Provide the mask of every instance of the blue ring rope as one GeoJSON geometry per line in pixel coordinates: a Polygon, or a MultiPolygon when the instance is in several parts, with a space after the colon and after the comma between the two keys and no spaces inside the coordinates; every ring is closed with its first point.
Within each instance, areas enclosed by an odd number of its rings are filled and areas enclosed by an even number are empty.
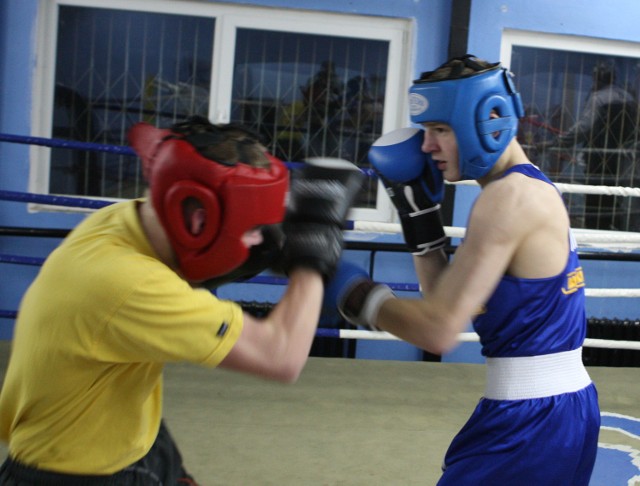
{"type": "MultiPolygon", "coordinates": [[[[344,329],[336,328],[317,328],[315,335],[317,337],[330,338],[334,338],[338,339],[342,338],[341,332],[344,329]]],[[[17,319],[17,311],[7,310],[0,309],[0,319],[17,319]]]]}
{"type": "MultiPolygon", "coordinates": [[[[0,133],[0,141],[22,144],[44,146],[54,148],[60,148],[76,150],[83,150],[101,152],[130,156],[138,156],[131,147],[96,143],[90,142],[82,142],[69,140],[39,137],[0,133]]],[[[304,166],[304,162],[284,162],[289,169],[298,168],[304,166]]],[[[377,177],[376,173],[371,169],[365,168],[361,168],[362,172],[371,177],[377,177]]]]}
{"type": "MultiPolygon", "coordinates": [[[[118,146],[103,144],[56,139],[0,133],[0,141],[8,142],[78,150],[88,150],[132,156],[136,156],[135,152],[129,146],[118,146]]],[[[61,196],[12,191],[0,190],[0,199],[11,201],[82,208],[97,209],[113,204],[114,201],[98,200],[76,197],[61,196]]],[[[302,167],[305,163],[297,162],[284,162],[289,169],[302,167]]],[[[352,230],[356,227],[354,221],[345,221],[345,230],[352,230]]],[[[377,177],[372,169],[362,168],[363,173],[371,177],[377,177]]]]}
{"type": "MultiPolygon", "coordinates": [[[[28,203],[35,203],[47,205],[52,205],[70,207],[76,207],[90,209],[99,209],[112,204],[117,201],[100,200],[77,197],[62,196],[3,190],[0,190],[0,200],[28,203]]],[[[355,221],[345,221],[344,230],[351,230],[355,229],[355,221]]]]}
{"type": "MultiPolygon", "coordinates": [[[[341,329],[335,328],[317,328],[315,333],[316,337],[341,338],[341,329]]],[[[0,319],[17,319],[17,311],[0,309],[0,319]]]]}
{"type": "Polygon", "coordinates": [[[0,190],[0,199],[5,200],[19,202],[43,204],[94,209],[99,209],[114,203],[114,201],[100,200],[76,197],[59,196],[15,191],[0,190]]]}
{"type": "MultiPolygon", "coordinates": [[[[85,150],[131,156],[137,155],[131,147],[49,138],[0,133],[0,141],[15,143],[76,150],[85,150]]],[[[77,197],[70,197],[4,190],[0,190],[0,199],[9,201],[94,209],[99,209],[115,203],[115,201],[100,200],[77,197]]],[[[45,258],[0,254],[0,263],[40,266],[44,263],[45,258]]],[[[286,285],[287,279],[279,277],[258,276],[245,281],[245,283],[286,285]]],[[[339,337],[339,330],[333,329],[318,329],[318,336],[331,337],[339,337]]],[[[418,285],[408,284],[389,284],[393,288],[397,286],[397,290],[408,290],[415,291],[419,290],[418,285]]],[[[0,310],[0,318],[14,318],[18,315],[16,311],[0,310]]],[[[284,162],[289,169],[302,167],[305,163],[295,162],[284,162]]],[[[362,168],[363,172],[370,177],[377,177],[372,169],[362,168]]],[[[354,221],[347,221],[344,228],[348,230],[354,229],[354,221]]]]}
{"type": "MultiPolygon", "coordinates": [[[[40,266],[44,263],[45,258],[39,257],[30,257],[6,254],[0,254],[0,263],[23,265],[40,266]]],[[[249,279],[243,280],[238,280],[238,283],[262,284],[277,285],[285,285],[288,283],[288,279],[284,277],[264,275],[259,275],[249,279]]],[[[419,292],[419,285],[410,283],[386,283],[390,288],[396,291],[404,291],[419,292]]]]}
{"type": "Polygon", "coordinates": [[[0,254],[0,263],[15,264],[20,265],[41,266],[44,262],[46,258],[40,257],[30,257],[14,255],[6,254],[0,254]]]}
{"type": "Polygon", "coordinates": [[[62,148],[80,150],[86,150],[111,153],[134,156],[136,155],[132,148],[125,146],[118,146],[103,144],[88,142],[82,142],[59,139],[52,139],[40,137],[26,136],[0,133],[0,141],[15,143],[44,146],[55,148],[62,148]]]}
{"type": "MultiPolygon", "coordinates": [[[[315,335],[317,337],[342,338],[341,333],[342,329],[336,328],[317,328],[315,335]]],[[[0,309],[0,319],[17,319],[17,311],[7,310],[0,309]]]]}

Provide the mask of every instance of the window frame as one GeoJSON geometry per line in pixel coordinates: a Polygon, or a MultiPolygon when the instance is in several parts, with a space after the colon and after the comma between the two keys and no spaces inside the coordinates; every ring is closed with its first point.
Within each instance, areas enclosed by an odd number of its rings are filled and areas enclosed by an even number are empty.
{"type": "MultiPolygon", "coordinates": [[[[236,30],[242,28],[367,39],[389,41],[389,61],[387,65],[386,94],[382,129],[383,133],[408,123],[408,108],[406,100],[406,87],[411,83],[411,68],[413,56],[414,23],[411,19],[380,17],[293,9],[246,6],[195,1],[113,0],[108,1],[82,0],[41,0],[37,23],[36,55],[33,89],[32,136],[51,137],[53,116],[57,30],[59,6],[70,6],[198,16],[215,18],[211,84],[209,106],[209,118],[215,123],[227,123],[231,112],[236,30]]],[[[33,145],[30,149],[29,191],[45,194],[49,192],[50,160],[51,148],[33,145]]],[[[391,222],[397,219],[396,212],[379,182],[375,208],[355,208],[350,215],[350,219],[377,222],[391,222]]],[[[36,211],[82,212],[86,209],[64,208],[32,203],[30,209],[36,211]]]]}
{"type": "MultiPolygon", "coordinates": [[[[505,29],[502,36],[500,50],[500,59],[505,67],[510,68],[514,46],[518,47],[551,50],[561,53],[571,53],[604,56],[609,56],[613,58],[625,58],[636,59],[640,66],[640,44],[626,41],[562,34],[555,34],[533,31],[510,29],[505,29]]],[[[601,217],[599,211],[597,217],[601,217]]],[[[516,87],[518,82],[516,77],[516,87]]],[[[624,216],[624,212],[620,214],[624,216]]]]}
{"type": "Polygon", "coordinates": [[[562,34],[554,34],[542,32],[511,29],[504,29],[501,41],[500,58],[505,67],[510,67],[512,47],[517,46],[551,49],[555,50],[628,57],[637,57],[640,61],[640,44],[632,42],[562,34]]]}

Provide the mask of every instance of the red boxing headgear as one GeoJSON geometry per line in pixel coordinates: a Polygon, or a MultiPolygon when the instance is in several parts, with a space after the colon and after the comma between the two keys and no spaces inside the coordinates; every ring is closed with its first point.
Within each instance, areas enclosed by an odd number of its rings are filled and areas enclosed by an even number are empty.
{"type": "Polygon", "coordinates": [[[226,274],[240,265],[248,258],[249,249],[240,241],[244,233],[258,226],[281,223],[285,212],[285,198],[288,188],[288,170],[281,161],[267,153],[270,164],[269,168],[251,166],[245,163],[232,164],[217,162],[205,157],[181,134],[168,129],[159,129],[147,123],[138,123],[132,127],[128,135],[131,146],[142,160],[144,173],[149,183],[152,204],[166,232],[177,257],[180,270],[185,278],[192,281],[199,281],[226,274]],[[200,234],[192,234],[188,229],[183,212],[183,203],[190,198],[196,199],[206,211],[206,221],[200,234]]]}

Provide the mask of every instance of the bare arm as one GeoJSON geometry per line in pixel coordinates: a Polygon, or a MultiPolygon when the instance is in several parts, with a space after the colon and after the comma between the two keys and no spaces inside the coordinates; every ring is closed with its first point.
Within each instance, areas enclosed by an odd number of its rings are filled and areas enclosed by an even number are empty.
{"type": "Polygon", "coordinates": [[[508,263],[508,259],[513,250],[512,242],[494,240],[494,234],[481,231],[476,234],[470,227],[464,244],[459,247],[451,265],[444,269],[436,282],[431,289],[426,291],[423,299],[397,299],[387,301],[380,310],[377,326],[419,347],[436,354],[442,354],[456,345],[458,333],[463,332],[472,317],[489,296],[508,263]]]}
{"type": "Polygon", "coordinates": [[[239,339],[226,358],[222,361],[221,366],[267,378],[287,382],[296,382],[306,362],[319,318],[324,293],[323,276],[326,280],[336,271],[343,246],[342,226],[365,177],[355,165],[347,161],[336,159],[319,159],[305,165],[298,174],[290,188],[288,209],[282,225],[285,241],[281,251],[282,267],[289,276],[289,284],[283,296],[265,319],[256,319],[245,313],[243,329],[239,339]]]}
{"type": "Polygon", "coordinates": [[[316,271],[300,268],[291,272],[288,286],[282,298],[265,318],[259,319],[245,313],[243,330],[240,337],[230,352],[221,363],[221,367],[256,375],[261,377],[290,383],[296,381],[307,360],[318,322],[323,294],[323,285],[321,277],[316,271]]]}
{"type": "Polygon", "coordinates": [[[421,289],[424,294],[428,293],[432,290],[441,274],[448,265],[447,259],[444,250],[440,249],[424,254],[426,255],[417,255],[413,257],[414,265],[421,289]]]}
{"type": "MultiPolygon", "coordinates": [[[[458,334],[464,330],[472,317],[480,311],[505,273],[532,278],[552,275],[562,270],[566,257],[568,229],[560,199],[552,187],[538,181],[525,180],[518,174],[487,187],[478,199],[472,213],[464,242],[458,249],[452,262],[426,290],[424,299],[390,299],[381,307],[376,326],[433,353],[440,354],[455,346],[458,334]]],[[[433,266],[434,262],[420,261],[416,267],[419,272],[419,265],[433,266]]]]}

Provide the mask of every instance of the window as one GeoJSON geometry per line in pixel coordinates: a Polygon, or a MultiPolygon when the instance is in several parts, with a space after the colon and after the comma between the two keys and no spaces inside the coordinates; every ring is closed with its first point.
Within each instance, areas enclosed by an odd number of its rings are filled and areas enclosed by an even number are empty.
{"type": "MultiPolygon", "coordinates": [[[[368,167],[367,152],[369,147],[382,133],[384,100],[389,47],[387,41],[336,38],[328,36],[246,29],[239,29],[237,34],[232,109],[232,120],[250,126],[263,135],[272,153],[284,160],[295,161],[316,157],[332,157],[350,160],[362,167],[368,167]]],[[[375,179],[369,179],[369,185],[358,205],[375,208],[377,185],[375,179]]]]}
{"type": "MultiPolygon", "coordinates": [[[[502,58],[514,74],[525,105],[526,116],[521,122],[518,136],[533,163],[538,165],[556,182],[606,186],[640,187],[640,111],[638,107],[638,94],[640,75],[640,47],[625,43],[601,42],[591,39],[511,32],[505,34],[502,58]]],[[[631,231],[640,231],[640,201],[634,197],[564,193],[573,226],[579,228],[631,231]]]]}
{"type": "MultiPolygon", "coordinates": [[[[131,125],[142,120],[165,127],[191,114],[208,115],[214,24],[215,19],[108,9],[96,9],[62,5],[59,10],[52,137],[114,145],[126,144],[125,133],[131,125]]],[[[49,188],[50,193],[122,198],[141,196],[144,186],[138,162],[134,157],[94,152],[71,151],[67,149],[53,149],[51,154],[49,188]]]]}
{"type": "MultiPolygon", "coordinates": [[[[141,120],[165,127],[192,114],[205,115],[215,123],[239,122],[258,132],[271,152],[284,160],[296,162],[313,157],[338,157],[368,168],[366,155],[369,145],[386,130],[403,124],[406,118],[405,93],[410,79],[406,64],[410,23],[401,20],[187,2],[162,3],[143,0],[106,2],[99,8],[87,0],[51,0],[42,15],[46,25],[40,38],[39,56],[56,58],[55,68],[40,62],[41,84],[35,87],[39,116],[33,121],[38,136],[125,146],[128,127],[141,120]]],[[[135,157],[57,148],[37,153],[38,160],[47,159],[50,165],[34,164],[33,190],[41,192],[117,199],[141,196],[145,186],[135,157]]],[[[354,218],[375,221],[389,221],[394,213],[374,178],[360,196],[354,218]]]]}

